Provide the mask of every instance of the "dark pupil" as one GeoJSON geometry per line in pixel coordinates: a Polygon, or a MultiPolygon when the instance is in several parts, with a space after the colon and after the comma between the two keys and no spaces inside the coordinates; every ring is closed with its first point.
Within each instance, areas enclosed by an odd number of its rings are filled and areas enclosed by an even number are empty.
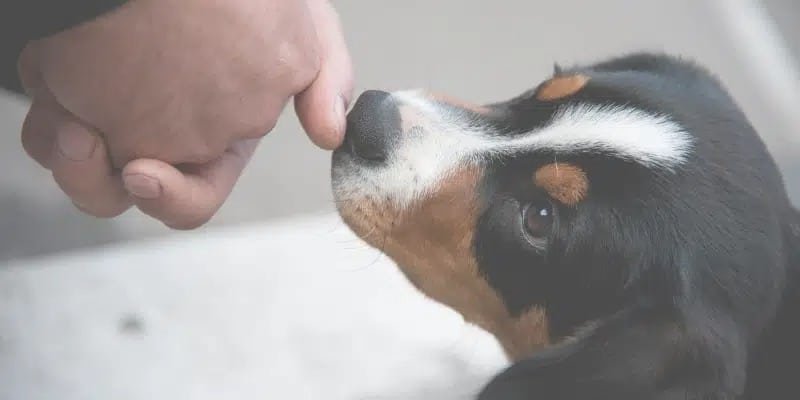
{"type": "Polygon", "coordinates": [[[549,232],[552,221],[552,215],[550,207],[531,204],[528,209],[525,216],[527,229],[529,234],[537,238],[546,236],[549,232]]]}

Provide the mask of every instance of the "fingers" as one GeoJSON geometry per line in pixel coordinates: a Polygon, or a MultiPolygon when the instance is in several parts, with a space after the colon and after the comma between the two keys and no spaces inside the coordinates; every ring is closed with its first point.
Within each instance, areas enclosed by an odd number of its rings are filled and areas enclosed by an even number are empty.
{"type": "Polygon", "coordinates": [[[99,135],[62,107],[46,87],[36,80],[36,75],[29,75],[26,86],[33,96],[33,102],[23,125],[22,136],[23,147],[31,157],[44,167],[51,170],[54,180],[80,211],[99,217],[115,217],[135,204],[144,212],[162,221],[168,226],[177,229],[191,229],[201,226],[213,216],[227,198],[251,156],[258,140],[238,141],[214,161],[198,166],[186,167],[181,170],[160,161],[144,159],[129,163],[121,175],[115,173],[104,141],[99,135]]]}
{"type": "Polygon", "coordinates": [[[55,146],[51,160],[51,170],[55,181],[79,209],[91,215],[104,218],[114,217],[126,211],[131,205],[129,197],[123,187],[119,176],[114,174],[105,146],[102,140],[78,121],[64,119],[55,128],[55,146]]]}
{"type": "Polygon", "coordinates": [[[320,42],[321,60],[320,72],[310,86],[295,97],[295,108],[301,123],[311,139],[317,146],[327,149],[334,149],[341,143],[345,129],[345,113],[353,92],[353,75],[352,64],[337,14],[327,0],[309,0],[309,6],[320,42]]]}
{"type": "Polygon", "coordinates": [[[257,139],[238,142],[215,161],[199,166],[186,167],[181,170],[161,161],[149,159],[141,159],[133,161],[126,165],[122,174],[125,187],[132,196],[137,207],[145,213],[161,221],[166,225],[174,229],[194,229],[208,222],[228,197],[257,145],[257,139]]]}
{"type": "Polygon", "coordinates": [[[42,87],[36,89],[36,95],[23,125],[22,142],[27,153],[40,164],[51,171],[54,179],[62,190],[78,208],[88,214],[100,217],[112,217],[120,214],[129,208],[131,204],[118,176],[114,174],[104,143],[91,129],[83,124],[58,104],[46,88],[42,87]]]}

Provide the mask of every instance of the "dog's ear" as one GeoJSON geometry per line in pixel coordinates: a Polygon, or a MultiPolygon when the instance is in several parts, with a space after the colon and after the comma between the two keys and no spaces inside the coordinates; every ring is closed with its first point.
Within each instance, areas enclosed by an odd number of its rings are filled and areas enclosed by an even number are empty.
{"type": "Polygon", "coordinates": [[[563,69],[558,63],[554,63],[553,70],[553,76],[557,76],[563,73],[563,69]]]}

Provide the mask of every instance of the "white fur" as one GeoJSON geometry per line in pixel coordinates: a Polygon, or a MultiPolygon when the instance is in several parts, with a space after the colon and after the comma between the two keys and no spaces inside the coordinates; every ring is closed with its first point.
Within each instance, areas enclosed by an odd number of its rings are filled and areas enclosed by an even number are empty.
{"type": "Polygon", "coordinates": [[[573,106],[558,113],[547,126],[514,137],[499,135],[490,128],[471,124],[413,91],[393,92],[393,97],[400,108],[405,132],[386,166],[365,168],[350,172],[348,177],[339,176],[336,183],[337,195],[366,195],[387,197],[399,206],[406,206],[433,189],[453,171],[470,163],[479,163],[498,155],[541,149],[551,150],[561,154],[600,151],[653,168],[671,171],[685,161],[692,145],[691,136],[675,122],[664,116],[658,116],[633,108],[586,105],[573,106]]]}

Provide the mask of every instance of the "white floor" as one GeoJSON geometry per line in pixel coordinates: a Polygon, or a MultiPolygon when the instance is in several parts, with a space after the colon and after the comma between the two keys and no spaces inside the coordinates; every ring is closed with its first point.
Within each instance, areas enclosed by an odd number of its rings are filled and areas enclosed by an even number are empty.
{"type": "Polygon", "coordinates": [[[427,299],[413,289],[388,260],[359,242],[334,215],[290,219],[270,226],[228,229],[209,234],[197,233],[178,240],[150,241],[14,264],[0,270],[0,399],[18,400],[273,399],[320,400],[391,399],[395,400],[468,399],[506,362],[497,342],[485,332],[465,323],[457,313],[427,299]]]}

